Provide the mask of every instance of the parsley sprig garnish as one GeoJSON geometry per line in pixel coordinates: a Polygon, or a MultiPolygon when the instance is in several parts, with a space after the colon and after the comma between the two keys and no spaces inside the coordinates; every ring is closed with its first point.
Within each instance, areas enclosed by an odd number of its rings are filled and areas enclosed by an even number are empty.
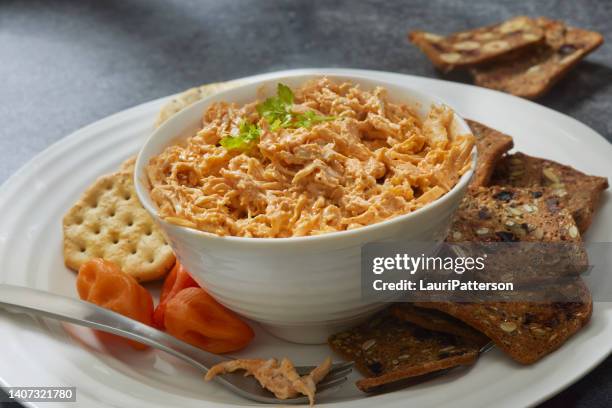
{"type": "Polygon", "coordinates": [[[304,113],[296,113],[292,111],[294,100],[294,95],[289,87],[279,82],[277,88],[277,96],[268,98],[262,103],[257,106],[256,108],[261,117],[267,121],[272,131],[277,130],[280,128],[297,128],[304,127],[308,128],[314,126],[315,124],[336,119],[332,116],[317,115],[314,111],[308,111],[304,113]]]}
{"type": "Polygon", "coordinates": [[[220,145],[229,150],[249,151],[256,143],[258,141],[261,134],[261,128],[256,124],[251,124],[245,121],[242,121],[239,126],[239,131],[237,136],[226,136],[220,140],[220,145]]]}
{"type": "Polygon", "coordinates": [[[293,93],[289,87],[283,84],[279,83],[277,87],[277,96],[267,98],[264,102],[257,105],[256,109],[259,114],[269,125],[271,130],[276,130],[282,127],[288,127],[292,123],[294,114],[290,111],[293,105],[294,97],[293,93]]]}
{"type": "Polygon", "coordinates": [[[298,114],[294,116],[294,120],[291,127],[299,128],[300,127],[310,128],[316,124],[328,121],[334,120],[336,118],[333,116],[328,116],[318,115],[313,111],[307,111],[302,114],[298,114]]]}
{"type": "MultiPolygon", "coordinates": [[[[292,111],[294,103],[294,95],[291,89],[286,85],[279,83],[277,87],[277,95],[274,97],[270,97],[255,107],[259,114],[268,124],[272,132],[281,128],[309,128],[319,123],[334,120],[335,116],[325,116],[316,114],[315,111],[307,111],[304,113],[296,113],[292,111]]],[[[239,125],[239,130],[238,135],[232,136],[227,136],[221,139],[220,144],[228,150],[234,150],[247,151],[251,149],[259,139],[262,129],[256,124],[251,124],[245,121],[239,125]]]]}

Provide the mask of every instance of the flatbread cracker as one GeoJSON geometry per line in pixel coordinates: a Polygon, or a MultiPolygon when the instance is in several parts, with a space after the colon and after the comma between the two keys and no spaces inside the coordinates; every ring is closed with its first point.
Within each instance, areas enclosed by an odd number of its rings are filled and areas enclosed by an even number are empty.
{"type": "Polygon", "coordinates": [[[446,37],[424,31],[414,31],[409,33],[409,40],[424,52],[436,67],[446,72],[456,68],[462,68],[469,67],[489,61],[499,56],[515,50],[524,48],[543,41],[543,31],[534,19],[524,16],[518,16],[501,23],[466,31],[455,33],[446,37]]]}
{"type": "Polygon", "coordinates": [[[77,272],[81,265],[93,258],[101,258],[116,263],[124,272],[143,282],[163,278],[175,263],[175,256],[162,233],[138,200],[133,183],[133,171],[130,171],[130,163],[126,162],[120,171],[100,177],[95,183],[86,190],[74,206],[68,211],[63,220],[64,244],[64,257],[66,265],[77,272]]]}
{"type": "Polygon", "coordinates": [[[471,327],[447,314],[431,309],[421,308],[409,303],[399,303],[394,305],[390,309],[390,313],[396,318],[401,321],[412,323],[425,329],[437,332],[446,333],[470,340],[480,347],[482,347],[490,341],[486,336],[471,327]]]}
{"type": "Polygon", "coordinates": [[[476,139],[476,143],[478,154],[478,160],[476,168],[470,184],[471,188],[487,185],[492,174],[496,164],[503,155],[513,147],[513,139],[509,136],[485,125],[476,121],[465,119],[470,127],[476,139]]]}
{"type": "Polygon", "coordinates": [[[521,188],[497,186],[475,188],[467,193],[455,214],[447,241],[452,242],[478,241],[483,242],[515,242],[522,241],[545,242],[581,242],[580,233],[570,213],[563,209],[551,207],[545,198],[541,188],[521,188]]]}
{"type": "Polygon", "coordinates": [[[588,289],[582,280],[578,279],[568,286],[555,289],[561,291],[567,291],[570,302],[554,302],[550,303],[536,302],[516,302],[508,301],[484,303],[474,302],[461,303],[441,302],[416,302],[419,307],[432,308],[448,314],[462,321],[488,336],[503,351],[516,361],[523,364],[532,364],[563,345],[568,339],[589,322],[592,312],[592,299],[588,289]]]}
{"type": "Polygon", "coordinates": [[[235,80],[231,81],[207,84],[197,87],[191,88],[181,93],[161,108],[155,123],[155,127],[157,128],[172,116],[183,109],[204,98],[237,86],[242,83],[239,81],[235,80]]]}
{"type": "Polygon", "coordinates": [[[603,38],[599,33],[567,26],[561,22],[539,17],[538,23],[545,31],[546,43],[531,49],[519,51],[488,64],[470,69],[476,85],[498,90],[529,99],[534,99],[543,95],[574,66],[587,55],[603,43],[603,38]]]}
{"type": "MultiPolygon", "coordinates": [[[[560,278],[554,275],[555,263],[552,268],[553,285],[538,285],[535,289],[508,291],[505,299],[496,298],[495,302],[483,302],[482,296],[462,302],[414,302],[417,306],[439,310],[460,320],[486,335],[515,360],[524,364],[531,364],[559,347],[589,320],[592,310],[592,300],[588,289],[578,276],[560,278]]],[[[573,263],[580,267],[587,264],[586,253],[581,244],[580,234],[569,211],[551,206],[540,189],[493,186],[470,191],[464,199],[454,219],[448,242],[470,241],[485,242],[515,242],[519,241],[569,243],[571,249],[560,254],[556,253],[554,258],[563,272],[573,271],[564,264],[573,263]]],[[[515,255],[507,266],[514,282],[522,280],[528,282],[552,273],[549,269],[543,270],[533,254],[527,254],[524,260],[515,255]]],[[[540,244],[534,250],[539,250],[540,244]]]]}
{"type": "Polygon", "coordinates": [[[599,201],[604,190],[608,188],[608,180],[604,177],[587,175],[570,167],[550,160],[534,157],[519,152],[505,157],[497,164],[492,177],[491,184],[505,186],[535,188],[545,188],[546,200],[552,208],[565,208],[571,213],[580,232],[585,233],[591,223],[599,201]]]}
{"type": "Polygon", "coordinates": [[[356,385],[364,392],[374,391],[377,387],[404,379],[419,376],[459,365],[472,365],[477,359],[480,350],[477,345],[459,337],[448,334],[430,331],[410,323],[400,321],[384,312],[372,320],[356,328],[333,335],[328,341],[331,348],[348,360],[355,361],[356,366],[366,378],[357,381],[356,385]]]}
{"type": "Polygon", "coordinates": [[[585,271],[588,265],[588,258],[578,229],[570,213],[566,210],[551,207],[541,189],[529,189],[495,186],[485,188],[472,189],[466,194],[454,216],[447,242],[456,244],[469,243],[461,248],[465,251],[474,251],[473,256],[487,255],[487,267],[482,270],[472,272],[476,280],[491,282],[511,282],[518,287],[548,282],[554,282],[564,277],[576,276],[585,271]],[[476,247],[473,242],[483,243],[476,247]]]}

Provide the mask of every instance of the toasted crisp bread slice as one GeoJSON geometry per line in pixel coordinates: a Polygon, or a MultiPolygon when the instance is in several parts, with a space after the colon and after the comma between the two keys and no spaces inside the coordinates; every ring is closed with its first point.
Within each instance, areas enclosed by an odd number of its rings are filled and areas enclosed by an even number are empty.
{"type": "Polygon", "coordinates": [[[454,318],[447,314],[431,309],[420,308],[410,303],[400,303],[393,305],[390,309],[390,313],[395,317],[401,321],[412,323],[425,329],[437,332],[445,333],[465,338],[481,347],[488,343],[489,339],[484,335],[459,320],[454,318]]]}
{"type": "Polygon", "coordinates": [[[466,120],[472,131],[476,139],[476,143],[478,154],[478,160],[475,172],[470,183],[470,187],[487,186],[496,164],[503,154],[513,148],[513,141],[512,137],[484,125],[476,121],[470,120],[466,120]]]}
{"type": "Polygon", "coordinates": [[[95,183],[86,190],[74,206],[68,211],[63,220],[64,244],[64,258],[67,266],[76,271],[84,263],[93,258],[101,258],[115,263],[125,272],[142,282],[162,278],[172,267],[175,261],[175,256],[160,230],[138,200],[133,183],[133,172],[129,170],[129,162],[118,172],[100,177],[95,183]]]}
{"type": "Polygon", "coordinates": [[[549,205],[541,189],[536,188],[532,189],[498,186],[482,187],[470,191],[465,197],[455,215],[447,241],[452,242],[478,241],[483,242],[516,242],[520,241],[551,242],[581,242],[580,233],[570,213],[564,209],[554,208],[549,205]]]}
{"type": "Polygon", "coordinates": [[[504,186],[536,188],[545,187],[545,198],[551,208],[565,208],[572,214],[580,232],[584,233],[590,225],[603,191],[608,188],[608,180],[604,177],[587,175],[570,167],[550,160],[534,157],[518,152],[504,157],[496,166],[491,183],[504,186]]]}
{"type": "Polygon", "coordinates": [[[155,123],[155,127],[157,128],[169,118],[183,109],[204,98],[237,86],[242,82],[234,80],[225,82],[207,84],[197,87],[191,88],[181,93],[161,108],[155,123]]]}
{"type": "Polygon", "coordinates": [[[359,327],[332,335],[328,341],[332,349],[348,360],[355,361],[356,366],[366,378],[357,381],[356,385],[363,391],[372,391],[380,386],[411,377],[415,377],[459,365],[470,365],[476,361],[479,351],[478,345],[462,338],[448,334],[426,330],[416,325],[398,320],[385,312],[359,327]]]}
{"type": "Polygon", "coordinates": [[[487,255],[486,267],[482,270],[472,272],[476,280],[492,282],[510,282],[519,286],[555,281],[565,276],[577,276],[587,268],[588,262],[586,251],[582,243],[580,233],[570,213],[566,210],[551,207],[541,189],[533,189],[494,186],[485,188],[472,189],[467,193],[453,219],[447,243],[468,243],[464,251],[475,251],[477,256],[487,255]],[[480,245],[469,244],[477,241],[480,245]]]}
{"type": "Polygon", "coordinates": [[[580,330],[590,319],[592,312],[592,301],[590,293],[583,281],[579,279],[565,287],[556,290],[568,292],[569,302],[520,302],[506,301],[482,303],[476,302],[459,303],[443,302],[417,302],[418,307],[432,308],[448,314],[464,322],[493,340],[498,347],[516,361],[523,364],[531,364],[560,347],[574,334],[580,330]]]}
{"type": "Polygon", "coordinates": [[[449,71],[457,67],[469,67],[489,61],[505,53],[535,44],[543,40],[543,31],[534,19],[524,16],[518,16],[502,23],[453,34],[445,37],[432,33],[420,31],[409,32],[409,40],[423,51],[436,67],[444,71],[449,71]]]}
{"type": "Polygon", "coordinates": [[[574,66],[588,54],[600,46],[603,42],[603,38],[599,33],[567,26],[561,22],[540,18],[539,23],[545,31],[546,39],[545,44],[532,49],[516,52],[506,58],[473,68],[471,72],[477,85],[498,90],[533,100],[543,95],[574,66]]]}

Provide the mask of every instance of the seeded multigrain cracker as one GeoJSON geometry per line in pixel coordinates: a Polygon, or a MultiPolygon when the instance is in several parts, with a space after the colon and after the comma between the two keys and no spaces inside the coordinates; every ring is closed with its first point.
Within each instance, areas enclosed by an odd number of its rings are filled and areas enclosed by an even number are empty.
{"type": "Polygon", "coordinates": [[[529,99],[534,99],[543,95],[574,66],[588,54],[600,46],[603,42],[603,38],[599,33],[568,26],[561,22],[539,17],[538,24],[545,32],[545,42],[539,46],[516,52],[485,65],[473,68],[471,72],[477,85],[498,90],[529,99]]]}
{"type": "Polygon", "coordinates": [[[462,321],[489,337],[504,352],[516,361],[523,364],[531,364],[560,347],[573,335],[589,322],[592,312],[592,300],[589,290],[580,278],[570,283],[552,288],[545,288],[547,292],[553,291],[557,293],[533,293],[534,299],[554,296],[555,300],[566,296],[569,301],[544,302],[540,301],[512,301],[512,292],[508,293],[509,298],[505,301],[483,303],[478,301],[461,303],[443,302],[416,302],[419,307],[436,309],[462,321]]]}
{"type": "Polygon", "coordinates": [[[67,266],[76,271],[84,263],[94,258],[101,258],[115,263],[125,272],[142,282],[158,279],[164,276],[171,268],[175,261],[173,252],[159,229],[138,200],[133,183],[133,173],[130,169],[130,165],[128,161],[118,172],[100,177],[95,183],[86,190],[76,204],[68,211],[63,220],[64,244],[64,258],[67,266]]]}
{"type": "Polygon", "coordinates": [[[510,257],[504,255],[503,248],[499,248],[493,260],[490,253],[486,265],[497,265],[493,273],[489,266],[476,280],[487,280],[487,274],[493,275],[489,280],[526,283],[539,282],[546,277],[551,278],[546,285],[542,284],[533,285],[507,292],[491,301],[484,301],[482,293],[469,294],[459,302],[415,302],[416,306],[436,309],[464,322],[493,340],[498,347],[520,363],[531,364],[556,349],[588,322],[592,309],[592,300],[588,289],[580,278],[571,272],[579,271],[587,262],[579,231],[570,213],[566,210],[550,204],[541,188],[493,187],[469,190],[454,218],[448,240],[453,243],[469,242],[556,243],[561,245],[550,258],[547,245],[539,244],[528,248],[525,253],[512,251],[510,257]]]}
{"type": "Polygon", "coordinates": [[[608,180],[604,177],[593,176],[585,174],[568,166],[546,159],[534,157],[519,152],[514,154],[506,156],[497,164],[492,177],[491,183],[503,186],[535,188],[543,188],[545,199],[551,208],[556,209],[566,208],[572,215],[581,234],[586,232],[591,223],[599,201],[604,190],[608,188],[608,180]]]}
{"type": "Polygon", "coordinates": [[[161,109],[156,120],[155,125],[156,128],[160,126],[169,118],[183,109],[204,98],[215,94],[225,90],[233,88],[241,84],[239,80],[207,84],[197,87],[191,88],[181,93],[165,105],[161,109]]]}
{"type": "Polygon", "coordinates": [[[587,254],[581,239],[580,233],[570,213],[567,210],[551,207],[542,189],[532,189],[496,186],[472,189],[466,194],[454,216],[447,242],[461,246],[464,250],[477,252],[474,256],[487,255],[486,268],[473,272],[475,280],[491,282],[512,282],[516,287],[557,281],[562,278],[576,276],[585,270],[588,263],[587,254]],[[466,247],[460,244],[477,242],[466,247]]]}
{"type": "Polygon", "coordinates": [[[486,186],[488,183],[497,162],[503,155],[513,147],[513,141],[512,137],[472,120],[466,120],[472,131],[476,139],[476,143],[478,154],[478,162],[474,174],[470,183],[470,187],[486,186]]]}
{"type": "Polygon", "coordinates": [[[374,391],[377,387],[404,379],[418,376],[461,365],[470,365],[476,362],[479,352],[479,346],[475,343],[457,336],[427,330],[407,322],[402,322],[385,312],[368,322],[356,328],[335,334],[328,341],[331,348],[348,360],[355,361],[355,365],[366,378],[357,381],[356,385],[364,392],[374,391]]]}
{"type": "Polygon", "coordinates": [[[575,242],[581,242],[580,233],[570,213],[566,210],[551,206],[544,194],[542,189],[534,189],[498,186],[486,187],[480,187],[467,193],[455,214],[447,241],[452,242],[477,241],[484,242],[516,242],[520,241],[549,242],[558,242],[562,241],[575,242]]]}
{"type": "Polygon", "coordinates": [[[509,52],[533,45],[543,40],[543,30],[534,19],[524,16],[518,16],[504,22],[493,25],[456,33],[446,36],[420,31],[409,32],[409,40],[424,52],[436,67],[444,71],[449,71],[455,68],[471,67],[493,59],[509,52]]]}
{"type": "Polygon", "coordinates": [[[390,308],[390,312],[393,316],[401,321],[412,323],[427,330],[455,335],[473,342],[479,346],[483,346],[490,341],[486,336],[459,320],[445,313],[436,310],[423,308],[418,307],[411,303],[399,303],[394,305],[390,308]]]}

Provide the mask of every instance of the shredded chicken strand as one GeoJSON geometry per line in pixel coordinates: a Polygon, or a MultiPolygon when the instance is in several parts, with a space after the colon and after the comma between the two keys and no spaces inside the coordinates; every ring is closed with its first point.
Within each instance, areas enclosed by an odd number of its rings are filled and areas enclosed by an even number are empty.
{"type": "Polygon", "coordinates": [[[444,106],[433,106],[423,122],[408,106],[390,102],[383,87],[369,93],[350,83],[335,83],[325,77],[307,83],[295,91],[294,112],[313,111],[336,118],[307,128],[283,128],[272,131],[256,110],[258,101],[242,106],[226,103],[215,103],[204,112],[201,130],[181,144],[170,146],[149,162],[147,173],[152,187],[151,196],[158,207],[160,216],[170,222],[222,236],[259,237],[276,238],[313,235],[358,228],[411,212],[439,198],[451,189],[469,168],[474,139],[471,134],[456,134],[453,128],[453,110],[444,106]],[[260,138],[255,147],[247,152],[228,150],[218,144],[223,137],[235,133],[243,120],[258,123],[262,130],[260,138]]]}
{"type": "Polygon", "coordinates": [[[331,368],[331,358],[327,357],[320,365],[316,367],[308,374],[304,376],[299,375],[291,361],[287,358],[283,358],[280,363],[274,358],[268,360],[262,359],[244,359],[232,360],[220,363],[212,367],[205,376],[205,380],[209,381],[218,375],[221,375],[239,370],[244,370],[246,375],[253,375],[263,388],[270,390],[279,399],[285,399],[294,398],[301,394],[307,396],[312,407],[315,400],[316,386],[329,372],[331,368]]]}

